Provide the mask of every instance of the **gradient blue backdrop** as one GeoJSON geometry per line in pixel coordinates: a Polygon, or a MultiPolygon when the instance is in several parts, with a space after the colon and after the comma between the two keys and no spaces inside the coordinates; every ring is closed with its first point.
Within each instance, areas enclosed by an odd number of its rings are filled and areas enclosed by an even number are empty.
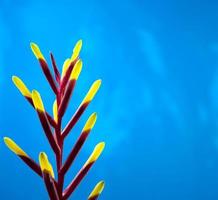
{"type": "MultiPolygon", "coordinates": [[[[182,0],[178,1],[170,0],[155,0],[97,1],[79,0],[81,1],[31,0],[0,0],[0,136],[10,136],[37,161],[39,151],[46,151],[53,163],[54,160],[36,114],[20,94],[12,83],[11,76],[15,74],[21,77],[30,89],[38,89],[41,93],[47,109],[51,113],[51,107],[54,97],[28,45],[32,41],[38,43],[47,59],[48,53],[52,49],[60,69],[64,60],[70,56],[75,43],[78,39],[83,38],[83,49],[81,55],[84,62],[84,67],[68,111],[65,120],[69,119],[91,84],[96,78],[102,78],[103,82],[101,89],[81,120],[72,133],[67,139],[65,151],[69,151],[80,131],[89,114],[94,111],[98,111],[98,121],[93,131],[66,179],[67,183],[72,179],[76,172],[83,164],[97,142],[106,140],[106,150],[71,199],[85,199],[98,180],[105,179],[106,187],[101,197],[102,200],[133,200],[218,200],[218,53],[218,2],[214,0],[182,0]]],[[[5,200],[25,199],[32,200],[43,200],[48,198],[42,181],[13,154],[0,142],[0,199],[5,200]]]]}

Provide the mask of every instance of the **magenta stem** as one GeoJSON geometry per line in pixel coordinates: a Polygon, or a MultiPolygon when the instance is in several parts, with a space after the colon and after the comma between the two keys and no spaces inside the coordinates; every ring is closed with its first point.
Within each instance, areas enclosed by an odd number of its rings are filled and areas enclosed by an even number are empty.
{"type": "Polygon", "coordinates": [[[69,81],[68,85],[64,94],[58,110],[58,113],[60,117],[64,117],[63,116],[66,110],[68,105],[73,92],[73,90],[75,86],[76,81],[74,80],[70,80],[72,81],[69,81]]]}
{"type": "Polygon", "coordinates": [[[57,67],[55,59],[52,53],[50,51],[50,55],[52,63],[53,68],[55,75],[56,80],[59,85],[60,83],[60,73],[57,67]]]}
{"type": "Polygon", "coordinates": [[[41,59],[39,59],[39,62],[44,73],[46,78],[47,78],[48,81],[51,87],[55,94],[59,93],[58,92],[58,90],[56,84],[50,71],[48,65],[45,60],[41,59]]]}
{"type": "Polygon", "coordinates": [[[83,179],[86,174],[87,174],[89,170],[92,166],[95,163],[93,162],[91,163],[90,163],[81,169],[76,176],[69,185],[64,192],[63,196],[63,200],[67,200],[72,193],[73,193],[76,188],[80,183],[83,179]]]}
{"type": "MultiPolygon", "coordinates": [[[[55,128],[56,127],[56,123],[52,117],[46,112],[46,116],[51,126],[55,128]]],[[[33,98],[25,97],[30,104],[34,107],[34,105],[32,99],[33,98]]]]}
{"type": "Polygon", "coordinates": [[[19,156],[33,171],[41,177],[42,177],[42,174],[40,166],[33,160],[31,158],[24,156],[19,156]]]}
{"type": "Polygon", "coordinates": [[[50,198],[50,200],[60,200],[55,184],[54,180],[53,179],[48,172],[44,171],[46,172],[43,172],[43,176],[44,182],[50,198]]]}
{"type": "Polygon", "coordinates": [[[46,116],[44,112],[37,110],[38,115],[44,131],[47,138],[53,150],[56,154],[59,153],[60,150],[58,145],[51,130],[46,116]]]}
{"type": "Polygon", "coordinates": [[[62,132],[62,135],[64,139],[69,133],[80,118],[83,113],[87,107],[89,103],[90,102],[85,102],[87,103],[82,104],[76,111],[75,113],[70,120],[62,132]]]}
{"type": "Polygon", "coordinates": [[[61,167],[61,172],[62,174],[66,174],[66,173],[69,169],[79,152],[83,145],[85,141],[91,130],[89,128],[89,130],[82,132],[76,143],[72,149],[67,159],[66,160],[65,164],[64,162],[62,169],[61,167]]]}
{"type": "Polygon", "coordinates": [[[70,77],[72,71],[77,61],[77,59],[75,60],[72,62],[71,62],[69,67],[68,67],[66,72],[64,76],[61,81],[60,87],[61,95],[64,95],[65,89],[70,77]]]}

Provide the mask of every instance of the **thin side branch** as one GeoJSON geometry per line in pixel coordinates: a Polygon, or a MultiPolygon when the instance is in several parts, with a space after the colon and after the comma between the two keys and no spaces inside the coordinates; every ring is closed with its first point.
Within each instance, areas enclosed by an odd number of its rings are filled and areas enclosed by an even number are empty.
{"type": "Polygon", "coordinates": [[[57,67],[55,59],[52,53],[50,51],[50,56],[52,63],[53,68],[55,75],[56,80],[59,85],[60,83],[60,73],[57,67]]]}
{"type": "Polygon", "coordinates": [[[58,92],[58,90],[56,84],[52,75],[49,69],[48,65],[44,59],[39,59],[39,62],[44,73],[46,78],[48,81],[51,87],[55,94],[59,93],[58,92]]]}

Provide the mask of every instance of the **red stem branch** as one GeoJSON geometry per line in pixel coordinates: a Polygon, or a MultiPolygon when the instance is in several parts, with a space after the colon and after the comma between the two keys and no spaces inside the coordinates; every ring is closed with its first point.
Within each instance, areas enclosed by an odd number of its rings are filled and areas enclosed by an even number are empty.
{"type": "Polygon", "coordinates": [[[55,59],[52,53],[50,51],[50,56],[52,63],[53,68],[55,75],[56,80],[59,85],[60,83],[60,73],[57,67],[55,59]]]}
{"type": "MultiPolygon", "coordinates": [[[[56,123],[54,119],[46,112],[46,116],[51,126],[54,128],[56,127],[56,123]]],[[[33,103],[32,98],[26,97],[26,98],[30,104],[34,107],[33,103]]]]}
{"type": "Polygon", "coordinates": [[[62,174],[66,174],[66,173],[69,169],[79,152],[83,145],[87,137],[91,130],[87,130],[87,131],[82,132],[76,143],[72,149],[67,159],[66,160],[65,164],[64,162],[62,169],[61,167],[61,172],[62,174]]]}
{"type": "Polygon", "coordinates": [[[48,174],[50,173],[44,172],[43,171],[43,176],[45,185],[49,195],[50,199],[51,200],[60,200],[55,184],[54,179],[48,174]]]}
{"type": "MultiPolygon", "coordinates": [[[[58,115],[58,120],[57,125],[55,129],[55,133],[60,150],[58,154],[56,154],[57,173],[58,174],[57,189],[60,200],[62,200],[63,187],[64,183],[64,175],[61,174],[60,171],[62,167],[63,151],[63,140],[61,136],[61,128],[62,120],[61,116],[58,115]]],[[[61,100],[61,90],[59,90],[57,96],[56,94],[57,104],[57,108],[61,107],[60,106],[61,100]]]]}
{"type": "Polygon", "coordinates": [[[49,69],[48,65],[45,60],[41,59],[39,59],[39,62],[44,73],[46,78],[47,78],[48,81],[51,87],[55,94],[59,93],[58,92],[58,90],[54,79],[53,78],[53,77],[49,69]]]}
{"type": "Polygon", "coordinates": [[[72,71],[77,61],[77,59],[74,60],[74,61],[70,63],[70,65],[67,69],[65,74],[61,81],[60,87],[61,95],[63,95],[65,91],[66,86],[68,82],[72,71]]]}
{"type": "Polygon", "coordinates": [[[63,200],[67,200],[72,193],[73,193],[76,188],[80,183],[83,179],[86,174],[87,174],[89,170],[92,166],[95,163],[93,162],[91,163],[90,163],[81,169],[76,176],[68,186],[65,190],[63,194],[63,200]]]}
{"type": "Polygon", "coordinates": [[[42,177],[42,174],[40,166],[33,160],[31,158],[24,156],[19,156],[33,171],[41,177],[42,177]]]}
{"type": "Polygon", "coordinates": [[[69,101],[72,95],[73,91],[73,90],[75,86],[76,81],[74,80],[71,81],[70,80],[66,89],[66,91],[63,97],[58,110],[58,114],[60,117],[64,117],[63,116],[69,103],[69,101]]]}
{"type": "Polygon", "coordinates": [[[40,111],[37,110],[38,115],[44,131],[49,142],[54,152],[57,154],[60,152],[60,149],[54,137],[54,135],[53,135],[48,122],[46,115],[44,112],[40,111]]]}
{"type": "Polygon", "coordinates": [[[87,107],[89,103],[90,102],[87,102],[85,103],[80,106],[79,107],[74,114],[66,126],[62,132],[62,135],[64,139],[69,133],[80,118],[83,113],[87,107]]]}

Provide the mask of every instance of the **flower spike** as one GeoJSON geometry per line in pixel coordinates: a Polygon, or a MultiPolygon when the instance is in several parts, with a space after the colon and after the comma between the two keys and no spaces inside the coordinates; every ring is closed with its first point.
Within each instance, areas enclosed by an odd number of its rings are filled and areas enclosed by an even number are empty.
{"type": "MultiPolygon", "coordinates": [[[[54,153],[56,161],[55,174],[51,164],[48,159],[47,155],[43,152],[39,153],[39,164],[34,161],[26,152],[11,139],[7,137],[3,138],[7,147],[13,152],[35,172],[44,180],[45,187],[48,193],[48,198],[52,200],[67,200],[89,171],[101,154],[105,146],[105,142],[101,142],[95,146],[93,151],[87,160],[67,187],[65,189],[65,176],[71,166],[82,148],[95,124],[97,119],[97,115],[95,112],[90,115],[83,128],[79,136],[68,155],[66,155],[66,160],[62,159],[65,157],[64,152],[65,147],[64,146],[66,137],[85,111],[87,107],[93,99],[100,87],[101,83],[100,79],[94,82],[79,105],[77,109],[64,129],[62,129],[63,125],[63,117],[65,113],[82,69],[83,62],[80,58],[80,53],[82,46],[82,40],[79,40],[73,49],[73,52],[70,58],[66,59],[63,65],[62,72],[60,73],[54,57],[52,53],[50,53],[50,57],[53,70],[51,73],[49,66],[38,45],[34,43],[30,43],[31,50],[37,59],[48,82],[55,95],[53,106],[53,117],[46,110],[39,92],[35,90],[30,91],[24,83],[19,77],[15,76],[11,77],[13,82],[20,92],[35,110],[38,116],[45,135],[54,153]]],[[[98,198],[104,187],[104,182],[100,181],[89,195],[88,200],[95,200],[98,198]]]]}
{"type": "Polygon", "coordinates": [[[93,190],[90,194],[88,198],[88,200],[97,200],[99,196],[102,192],[104,188],[105,183],[103,182],[105,181],[100,181],[100,183],[99,181],[93,190]]]}
{"type": "Polygon", "coordinates": [[[69,197],[76,188],[77,187],[88,172],[92,166],[101,154],[105,146],[105,143],[103,142],[99,142],[101,143],[97,144],[92,153],[86,162],[81,169],[77,174],[75,177],[65,190],[63,196],[63,200],[65,200],[69,198],[69,197]]]}

